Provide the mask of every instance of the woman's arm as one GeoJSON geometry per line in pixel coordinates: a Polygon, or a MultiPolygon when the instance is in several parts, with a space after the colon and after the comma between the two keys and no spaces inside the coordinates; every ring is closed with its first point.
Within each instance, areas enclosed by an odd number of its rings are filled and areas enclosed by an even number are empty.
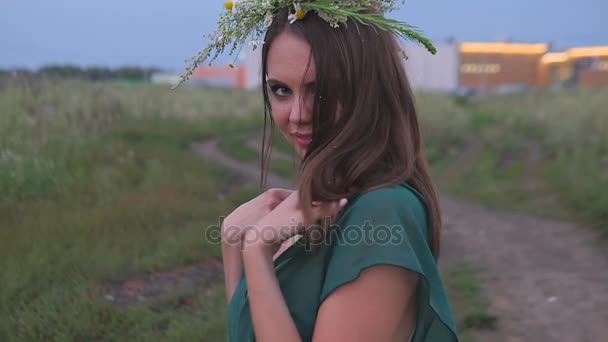
{"type": "Polygon", "coordinates": [[[233,242],[229,242],[222,239],[221,245],[222,249],[223,268],[224,272],[226,296],[229,303],[235,291],[243,271],[243,264],[241,254],[240,245],[233,242]]]}
{"type": "Polygon", "coordinates": [[[223,220],[221,227],[221,243],[227,302],[230,302],[243,272],[243,265],[241,257],[241,245],[243,230],[249,227],[271,211],[294,191],[293,190],[277,188],[273,188],[266,191],[255,198],[241,205],[223,220]]]}
{"type": "Polygon", "coordinates": [[[416,273],[399,267],[381,264],[370,267],[365,270],[353,281],[340,286],[323,301],[318,311],[313,338],[313,342],[338,341],[375,341],[379,342],[400,341],[407,341],[415,328],[417,308],[416,293],[419,278],[416,273]]]}
{"type": "MultiPolygon", "coordinates": [[[[415,293],[418,279],[416,274],[393,266],[379,265],[364,271],[356,280],[337,289],[324,300],[319,310],[314,333],[313,342],[345,341],[388,341],[406,340],[414,329],[416,308],[415,293]]],[[[265,249],[247,246],[243,252],[244,268],[246,273],[250,307],[256,340],[261,342],[274,341],[296,342],[301,340],[301,338],[283,296],[275,274],[271,255],[265,249]]]]}
{"type": "Polygon", "coordinates": [[[272,251],[261,243],[255,240],[256,236],[246,236],[244,241],[243,258],[244,270],[246,274],[250,308],[256,339],[261,342],[274,341],[294,342],[302,340],[289,311],[281,291],[278,280],[275,274],[272,251]]]}

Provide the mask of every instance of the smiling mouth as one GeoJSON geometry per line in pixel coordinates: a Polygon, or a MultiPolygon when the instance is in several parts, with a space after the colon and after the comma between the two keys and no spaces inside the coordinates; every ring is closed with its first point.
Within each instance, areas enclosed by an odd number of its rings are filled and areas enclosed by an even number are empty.
{"type": "Polygon", "coordinates": [[[312,136],[310,135],[305,135],[296,134],[292,135],[298,144],[306,146],[307,145],[309,145],[312,139],[312,136]]]}

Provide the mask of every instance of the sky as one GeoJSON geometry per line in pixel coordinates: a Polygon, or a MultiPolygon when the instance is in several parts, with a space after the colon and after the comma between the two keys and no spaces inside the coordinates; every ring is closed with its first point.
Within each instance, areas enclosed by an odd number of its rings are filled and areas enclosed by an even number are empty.
{"type": "MultiPolygon", "coordinates": [[[[132,65],[163,68],[178,71],[186,67],[186,60],[204,47],[206,35],[213,31],[219,15],[223,9],[224,0],[53,0],[0,0],[0,68],[24,67],[37,68],[46,64],[72,63],[83,66],[99,65],[113,67],[132,65]]],[[[400,10],[389,15],[417,26],[436,42],[442,42],[452,37],[462,41],[492,41],[506,39],[524,42],[552,42],[559,48],[593,45],[608,45],[608,24],[601,24],[608,18],[608,0],[507,0],[407,0],[400,10]]]]}

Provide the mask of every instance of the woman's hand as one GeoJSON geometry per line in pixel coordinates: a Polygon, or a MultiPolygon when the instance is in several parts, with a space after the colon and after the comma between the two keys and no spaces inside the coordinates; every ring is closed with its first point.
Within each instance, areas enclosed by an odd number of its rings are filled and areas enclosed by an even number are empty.
{"type": "Polygon", "coordinates": [[[310,222],[305,222],[305,217],[300,205],[298,191],[295,191],[253,226],[247,229],[242,239],[242,260],[245,272],[248,298],[253,325],[257,341],[302,341],[294,321],[282,293],[273,262],[273,255],[281,243],[297,233],[304,232],[310,225],[327,216],[335,217],[346,204],[346,199],[328,203],[312,203],[312,214],[309,218],[310,222]]]}
{"type": "Polygon", "coordinates": [[[295,191],[293,190],[278,188],[273,188],[267,190],[253,199],[241,205],[234,210],[225,218],[221,227],[221,237],[223,242],[230,244],[236,244],[240,245],[244,229],[255,224],[274,209],[291,194],[295,191]]]}
{"type": "Polygon", "coordinates": [[[221,226],[221,238],[222,254],[227,301],[230,301],[235,291],[243,271],[243,265],[241,255],[241,240],[244,229],[253,225],[272,210],[293,192],[293,190],[274,188],[266,191],[255,198],[239,206],[226,217],[221,226]]]}
{"type": "Polygon", "coordinates": [[[335,218],[348,202],[346,198],[337,201],[321,203],[317,202],[313,202],[312,216],[312,222],[305,222],[304,214],[299,205],[299,191],[293,191],[287,198],[274,208],[271,212],[264,216],[253,226],[248,227],[243,237],[244,248],[257,247],[264,249],[272,255],[284,241],[297,234],[305,231],[320,219],[327,217],[335,218]]]}

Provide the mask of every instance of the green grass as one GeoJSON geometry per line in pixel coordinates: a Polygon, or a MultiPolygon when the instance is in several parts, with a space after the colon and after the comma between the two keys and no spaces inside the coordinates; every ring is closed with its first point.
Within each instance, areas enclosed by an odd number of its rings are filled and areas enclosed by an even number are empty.
{"type": "Polygon", "coordinates": [[[125,309],[117,309],[109,304],[92,299],[80,294],[86,289],[74,287],[64,287],[53,292],[53,296],[47,296],[44,307],[36,310],[26,309],[14,313],[11,319],[15,317],[14,326],[10,327],[9,334],[3,337],[5,341],[62,341],[69,340],[96,341],[100,340],[123,341],[147,341],[151,340],[180,341],[188,340],[215,341],[225,340],[225,298],[220,288],[204,292],[177,295],[146,307],[142,306],[125,309]]]}
{"type": "Polygon", "coordinates": [[[185,146],[189,141],[223,132],[227,133],[259,127],[264,123],[260,113],[261,107],[254,94],[205,89],[192,89],[186,88],[176,91],[156,86],[118,86],[114,84],[93,84],[71,81],[56,82],[46,81],[23,81],[7,86],[0,93],[0,201],[10,201],[43,196],[69,184],[81,181],[84,174],[90,172],[88,164],[80,162],[80,156],[94,138],[110,134],[117,136],[127,143],[140,143],[146,140],[176,146],[185,146]],[[225,100],[230,95],[230,101],[225,100]]]}
{"type": "Polygon", "coordinates": [[[95,289],[110,283],[220,256],[219,246],[205,239],[205,229],[216,229],[219,216],[225,215],[246,197],[250,198],[256,192],[248,188],[237,192],[240,182],[231,171],[198,158],[186,148],[191,140],[258,127],[262,121],[251,115],[238,118],[218,116],[203,98],[218,96],[190,90],[190,111],[199,110],[197,118],[186,115],[159,115],[163,105],[181,111],[181,104],[171,97],[183,95],[156,88],[97,85],[66,82],[58,84],[31,83],[14,85],[0,92],[1,126],[0,171],[0,341],[105,340],[223,340],[225,332],[225,301],[222,284],[193,293],[178,293],[159,301],[123,309],[109,304],[95,294],[95,289]],[[156,104],[156,112],[145,114],[156,104]]]}
{"type": "MultiPolygon", "coordinates": [[[[0,297],[3,330],[7,335],[1,340],[102,339],[120,337],[104,333],[119,334],[121,330],[125,331],[124,339],[129,338],[127,331],[153,329],[154,321],[162,318],[169,324],[186,324],[178,317],[172,317],[170,311],[147,308],[126,312],[108,306],[89,296],[90,289],[108,282],[195,262],[205,258],[220,256],[219,246],[205,241],[205,229],[218,224],[217,216],[225,215],[234,204],[229,200],[220,200],[217,195],[234,180],[230,172],[196,159],[189,152],[167,147],[145,144],[138,146],[104,141],[101,147],[90,151],[90,159],[83,157],[91,172],[84,175],[82,182],[67,187],[59,194],[40,199],[30,199],[2,207],[2,211],[11,215],[2,215],[0,247],[1,288],[0,297]]],[[[158,331],[158,338],[169,332],[158,331]]]]}
{"type": "Polygon", "coordinates": [[[254,150],[246,144],[247,137],[241,134],[231,134],[222,136],[219,141],[219,148],[225,153],[235,159],[246,162],[260,162],[260,155],[259,151],[254,150]]]}
{"type": "MultiPolygon", "coordinates": [[[[146,308],[125,312],[105,305],[95,298],[90,298],[90,290],[105,283],[198,261],[205,258],[220,256],[219,246],[205,241],[205,229],[219,223],[217,219],[236,204],[230,199],[222,199],[217,196],[235,180],[231,172],[198,159],[189,152],[170,145],[147,142],[127,144],[116,137],[102,135],[98,141],[89,142],[80,160],[73,163],[86,165],[80,181],[70,183],[59,192],[2,205],[0,240],[0,281],[3,285],[0,294],[3,340],[104,339],[126,339],[137,330],[155,338],[194,332],[179,331],[180,326],[188,323],[171,311],[146,308]],[[154,328],[158,321],[166,321],[166,331],[154,328]],[[154,330],[159,335],[150,335],[154,330]]],[[[222,328],[199,327],[197,335],[204,329],[222,332],[222,328]]],[[[191,317],[190,326],[194,326],[195,320],[191,317]]]]}
{"type": "MultiPolygon", "coordinates": [[[[219,139],[219,147],[222,151],[222,152],[235,159],[244,162],[259,164],[261,159],[260,150],[261,152],[261,147],[257,150],[255,150],[246,143],[249,138],[248,134],[244,132],[238,132],[233,134],[222,135],[219,139]]],[[[298,169],[298,161],[293,159],[281,159],[269,161],[270,165],[270,171],[282,177],[289,179],[293,179],[298,169]]],[[[286,144],[274,142],[273,151],[277,146],[286,144]]]]}
{"type": "Polygon", "coordinates": [[[481,289],[481,281],[479,271],[466,264],[458,264],[450,269],[444,276],[446,285],[450,298],[455,313],[460,336],[463,341],[475,341],[473,333],[477,330],[495,330],[497,318],[489,312],[487,300],[481,289]]]}
{"type": "Polygon", "coordinates": [[[425,136],[427,155],[433,166],[435,177],[445,191],[468,197],[494,207],[521,211],[567,220],[585,222],[598,227],[600,233],[608,234],[608,193],[602,189],[608,188],[608,173],[604,171],[608,165],[608,116],[605,109],[608,104],[608,90],[566,90],[557,92],[542,91],[508,95],[494,95],[479,99],[464,100],[459,98],[419,95],[418,101],[422,130],[425,136]],[[476,145],[479,151],[472,151],[470,147],[476,145]]]}
{"type": "Polygon", "coordinates": [[[272,162],[272,171],[277,174],[283,177],[288,179],[292,179],[296,173],[299,166],[297,161],[280,159],[272,162]]]}

